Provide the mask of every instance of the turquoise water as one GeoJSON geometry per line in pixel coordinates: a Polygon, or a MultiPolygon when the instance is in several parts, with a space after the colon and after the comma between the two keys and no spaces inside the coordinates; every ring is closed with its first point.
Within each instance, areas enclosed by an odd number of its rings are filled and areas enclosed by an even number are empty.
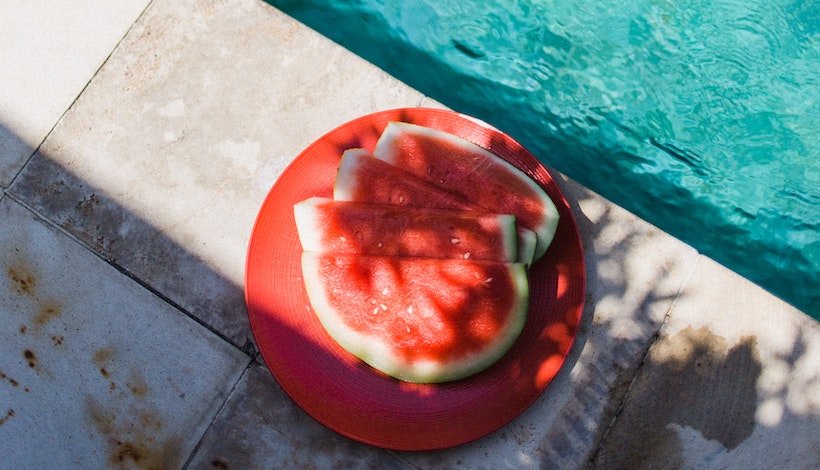
{"type": "Polygon", "coordinates": [[[709,1],[553,0],[419,0],[411,1],[359,0],[328,2],[305,0],[268,0],[277,7],[453,109],[484,119],[513,136],[546,163],[681,239],[813,316],[820,319],[820,77],[820,1],[709,1]]]}

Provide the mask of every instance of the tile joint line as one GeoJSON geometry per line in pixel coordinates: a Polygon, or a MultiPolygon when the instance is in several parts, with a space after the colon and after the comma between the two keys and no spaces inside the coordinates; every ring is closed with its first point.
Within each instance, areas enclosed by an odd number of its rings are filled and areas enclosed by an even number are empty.
{"type": "Polygon", "coordinates": [[[622,413],[627,399],[638,376],[647,359],[649,352],[660,336],[661,331],[666,324],[684,289],[689,282],[702,256],[700,253],[696,253],[694,262],[681,282],[674,299],[666,310],[663,320],[654,333],[651,338],[646,349],[642,353],[639,364],[638,364],[627,388],[620,400],[618,407],[608,425],[606,429],[601,435],[600,439],[587,461],[585,468],[587,470],[591,470],[593,465],[605,443],[608,435],[622,413]]]}
{"type": "Polygon", "coordinates": [[[205,438],[215,423],[227,406],[228,402],[234,393],[240,383],[245,377],[252,367],[256,367],[255,363],[259,363],[256,359],[252,357],[241,374],[239,376],[232,386],[230,390],[226,393],[225,398],[220,406],[213,416],[195,445],[188,456],[184,464],[182,465],[181,470],[186,470],[190,465],[192,461],[201,448],[205,438]]]}
{"type": "Polygon", "coordinates": [[[252,360],[256,360],[259,354],[254,342],[247,338],[244,345],[235,342],[224,334],[197,317],[191,312],[132,273],[112,259],[95,250],[82,240],[42,214],[11,193],[4,193],[3,196],[16,203],[31,213],[40,221],[60,233],[110,266],[145,290],[184,315],[197,324],[238,350],[252,360]]]}
{"type": "Polygon", "coordinates": [[[148,9],[152,4],[154,0],[149,0],[145,7],[140,13],[113,47],[106,57],[77,94],[71,102],[56,120],[43,138],[30,153],[25,162],[19,168],[8,184],[8,188],[11,188],[20,175],[31,160],[40,150],[43,144],[46,142],[57,126],[80,98],[94,79],[96,78],[102,68],[107,64],[111,57],[130,33],[135,25],[142,19],[148,9]]]}

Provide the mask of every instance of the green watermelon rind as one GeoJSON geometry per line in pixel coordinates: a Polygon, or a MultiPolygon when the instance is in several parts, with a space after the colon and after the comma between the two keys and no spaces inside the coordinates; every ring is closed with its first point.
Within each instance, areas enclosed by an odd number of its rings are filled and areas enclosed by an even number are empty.
{"type": "MultiPolygon", "coordinates": [[[[467,358],[461,359],[448,364],[437,364],[431,361],[412,363],[408,363],[394,357],[388,344],[378,338],[367,336],[350,328],[344,320],[344,314],[332,306],[325,292],[325,285],[316,273],[319,273],[319,260],[324,255],[311,252],[303,252],[301,260],[304,286],[311,306],[324,329],[335,342],[343,349],[378,371],[400,380],[413,383],[441,383],[459,380],[481,372],[499,361],[512,347],[520,335],[527,319],[530,293],[526,267],[523,263],[506,263],[515,288],[515,299],[507,317],[509,321],[505,324],[496,336],[496,340],[487,348],[467,358]]],[[[367,315],[370,310],[369,306],[361,306],[363,315],[367,315]]],[[[462,260],[437,260],[443,262],[469,262],[462,260]]],[[[482,263],[487,261],[471,261],[475,263],[482,263]]]]}
{"type": "MultiPolygon", "coordinates": [[[[543,221],[537,226],[527,228],[535,232],[537,236],[537,242],[534,260],[540,259],[546,252],[554,237],[559,221],[559,214],[556,206],[543,189],[521,170],[494,153],[474,143],[444,131],[429,127],[404,122],[392,121],[386,126],[377,142],[373,155],[379,159],[403,169],[398,160],[404,156],[393,150],[393,143],[397,137],[403,134],[432,136],[442,139],[467,150],[486,157],[488,162],[495,166],[495,171],[505,171],[513,175],[536,194],[543,209],[543,221]]],[[[452,188],[445,188],[471,200],[469,191],[456,191],[452,188]]],[[[481,188],[470,188],[471,192],[481,188]]]]}
{"type": "MultiPolygon", "coordinates": [[[[443,257],[434,253],[436,247],[445,246],[452,258],[470,258],[512,262],[519,259],[519,236],[515,216],[507,214],[478,213],[469,211],[406,207],[382,204],[363,203],[318,197],[312,197],[294,204],[294,217],[300,242],[304,251],[327,252],[332,249],[322,245],[324,239],[330,238],[328,231],[332,229],[325,224],[322,214],[328,212],[370,214],[376,221],[389,219],[393,224],[388,224],[386,228],[396,228],[395,223],[404,231],[419,227],[436,231],[430,233],[431,237],[437,237],[437,243],[427,239],[424,245],[414,246],[404,237],[400,246],[388,243],[370,247],[361,245],[361,234],[357,240],[355,233],[341,251],[335,244],[337,252],[355,254],[412,257],[443,257]],[[480,228],[465,233],[465,224],[480,228]]],[[[402,237],[402,232],[394,233],[384,233],[384,236],[402,237]]],[[[522,256],[532,256],[525,251],[522,256]]]]}
{"type": "Polygon", "coordinates": [[[517,232],[518,254],[517,261],[525,264],[529,266],[536,260],[535,256],[537,243],[537,235],[533,231],[519,226],[517,232]]]}

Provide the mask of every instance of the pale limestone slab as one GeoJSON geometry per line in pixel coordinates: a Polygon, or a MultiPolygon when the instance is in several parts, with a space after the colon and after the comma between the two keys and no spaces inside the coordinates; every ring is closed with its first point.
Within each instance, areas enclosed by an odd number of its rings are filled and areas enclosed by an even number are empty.
{"type": "Polygon", "coordinates": [[[820,328],[816,321],[708,258],[700,257],[689,281],[683,290],[625,401],[623,410],[595,459],[596,468],[636,468],[652,466],[684,468],[820,468],[820,450],[817,445],[820,434],[820,328]]]}
{"type": "Polygon", "coordinates": [[[314,420],[306,413],[297,407],[276,382],[265,366],[256,364],[248,369],[206,436],[190,464],[190,468],[276,468],[351,469],[355,468],[392,469],[411,468],[386,451],[355,442],[331,431],[314,420]]]}
{"type": "Polygon", "coordinates": [[[404,461],[421,468],[509,469],[532,468],[583,468],[592,456],[603,434],[616,414],[619,405],[674,300],[693,268],[698,255],[694,249],[557,173],[553,173],[572,207],[584,246],[587,270],[587,298],[580,330],[566,363],[544,393],[531,407],[505,427],[480,440],[449,450],[419,453],[397,453],[404,461]]]}
{"type": "Polygon", "coordinates": [[[247,0],[214,3],[154,1],[20,175],[11,192],[125,270],[247,351],[254,350],[242,290],[246,250],[251,230],[263,198],[284,168],[312,141],[349,119],[382,109],[418,105],[422,96],[358,57],[262,2],[247,0]]]}
{"type": "Polygon", "coordinates": [[[6,196],[0,202],[0,316],[0,440],[3,468],[171,468],[183,465],[249,362],[249,358],[100,259],[79,244],[6,196]]]}
{"type": "Polygon", "coordinates": [[[7,187],[14,176],[83,89],[148,3],[148,0],[92,0],[65,2],[41,0],[4,0],[0,5],[0,187],[7,187]]]}

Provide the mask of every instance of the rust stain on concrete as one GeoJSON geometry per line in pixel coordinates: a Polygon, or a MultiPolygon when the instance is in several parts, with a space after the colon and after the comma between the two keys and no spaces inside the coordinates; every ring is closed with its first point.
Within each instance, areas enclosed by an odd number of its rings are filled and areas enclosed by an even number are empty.
{"type": "Polygon", "coordinates": [[[92,357],[92,361],[102,377],[109,381],[108,388],[108,392],[113,392],[119,388],[114,378],[112,378],[116,371],[112,366],[111,362],[117,353],[113,346],[106,346],[95,351],[92,357]]]}
{"type": "Polygon", "coordinates": [[[5,414],[5,416],[0,416],[0,426],[4,425],[9,419],[15,415],[15,413],[13,409],[9,409],[5,414]]]}
{"type": "MultiPolygon", "coordinates": [[[[10,287],[12,291],[18,294],[26,296],[33,300],[36,304],[36,310],[33,315],[32,321],[34,329],[38,329],[50,322],[60,317],[62,311],[62,307],[61,303],[52,299],[45,299],[38,295],[38,291],[39,280],[33,267],[26,261],[19,259],[10,264],[12,265],[7,269],[7,275],[11,282],[10,287]]],[[[19,330],[21,334],[25,334],[28,330],[28,326],[22,325],[19,330]]]]}
{"type": "Polygon", "coordinates": [[[35,326],[40,327],[59,317],[62,312],[62,308],[60,304],[51,300],[46,301],[39,302],[39,308],[33,319],[35,326]]]}
{"type": "Polygon", "coordinates": [[[90,396],[86,401],[86,413],[95,429],[103,436],[107,444],[107,465],[113,468],[135,468],[147,470],[170,468],[179,464],[179,438],[161,435],[164,425],[161,414],[151,407],[136,407],[132,405],[120,406],[116,403],[104,405],[90,396]]]}
{"type": "Polygon", "coordinates": [[[36,355],[33,351],[29,349],[25,349],[22,354],[27,363],[30,368],[35,369],[39,369],[38,359],[36,355]]]}
{"type": "Polygon", "coordinates": [[[96,350],[93,356],[93,360],[96,365],[103,367],[114,357],[115,351],[113,347],[110,346],[96,350]]]}
{"type": "Polygon", "coordinates": [[[23,267],[19,265],[13,266],[8,268],[7,273],[8,276],[12,282],[11,286],[13,290],[20,294],[33,295],[37,285],[37,280],[29,270],[25,267],[23,267]]]}
{"type": "Polygon", "coordinates": [[[149,386],[142,372],[138,370],[132,370],[128,379],[125,384],[129,391],[137,398],[145,398],[150,391],[149,386]]]}
{"type": "Polygon", "coordinates": [[[162,415],[149,400],[151,390],[142,371],[138,369],[121,370],[116,360],[117,352],[114,346],[107,346],[94,350],[91,360],[94,366],[108,382],[109,399],[104,402],[92,397],[86,398],[86,414],[95,429],[104,437],[107,444],[107,466],[116,468],[162,469],[179,460],[178,450],[179,438],[163,436],[164,420],[162,415]],[[118,383],[115,379],[124,376],[128,378],[118,383]]]}
{"type": "Polygon", "coordinates": [[[14,387],[19,387],[19,382],[5,374],[4,372],[0,371],[0,380],[6,381],[8,383],[14,387]]]}
{"type": "MultiPolygon", "coordinates": [[[[111,371],[108,369],[108,365],[112,358],[114,357],[115,351],[113,347],[109,346],[109,347],[102,348],[95,351],[92,358],[93,363],[97,366],[100,373],[104,378],[109,379],[111,375],[111,371]]],[[[112,381],[108,389],[112,391],[117,387],[112,381]]]]}
{"type": "Polygon", "coordinates": [[[79,202],[77,204],[77,208],[84,217],[90,217],[94,215],[96,208],[100,203],[100,199],[96,195],[92,193],[88,198],[84,198],[79,202]]]}

